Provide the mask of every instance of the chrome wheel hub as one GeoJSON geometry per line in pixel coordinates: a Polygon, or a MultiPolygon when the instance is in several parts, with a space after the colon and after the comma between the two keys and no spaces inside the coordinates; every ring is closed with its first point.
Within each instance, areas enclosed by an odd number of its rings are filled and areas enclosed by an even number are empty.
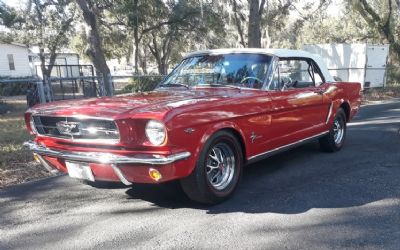
{"type": "Polygon", "coordinates": [[[214,188],[218,190],[222,190],[226,188],[231,182],[233,178],[235,170],[235,155],[233,151],[230,146],[225,143],[218,143],[211,148],[207,157],[206,162],[206,170],[207,178],[209,182],[214,188]]]}
{"type": "Polygon", "coordinates": [[[344,135],[344,126],[339,119],[335,119],[333,126],[334,138],[335,144],[338,145],[341,143],[344,135]]]}

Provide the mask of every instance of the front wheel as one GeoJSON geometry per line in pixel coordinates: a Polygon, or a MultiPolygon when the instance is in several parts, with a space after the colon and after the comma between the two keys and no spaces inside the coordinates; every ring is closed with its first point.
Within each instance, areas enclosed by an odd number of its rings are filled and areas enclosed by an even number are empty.
{"type": "Polygon", "coordinates": [[[183,189],[190,199],[201,203],[214,204],[221,202],[229,197],[235,190],[241,178],[243,161],[242,150],[239,142],[231,133],[224,131],[219,131],[212,136],[205,144],[195,168],[189,176],[181,180],[181,184],[183,189]]]}
{"type": "Polygon", "coordinates": [[[345,113],[341,107],[337,112],[333,122],[330,129],[329,133],[320,139],[319,142],[322,150],[328,152],[334,152],[338,151],[343,147],[346,135],[346,117],[345,113]]]}

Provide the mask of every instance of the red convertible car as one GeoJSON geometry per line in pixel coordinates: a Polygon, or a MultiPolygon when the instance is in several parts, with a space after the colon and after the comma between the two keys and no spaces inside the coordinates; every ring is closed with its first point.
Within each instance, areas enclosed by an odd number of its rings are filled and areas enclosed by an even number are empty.
{"type": "Polygon", "coordinates": [[[110,97],[56,102],[36,106],[26,111],[25,118],[28,130],[35,136],[35,140],[24,143],[33,151],[35,159],[51,171],[63,171],[72,177],[94,181],[100,180],[121,182],[127,185],[134,183],[159,183],[179,179],[184,191],[192,200],[211,204],[221,202],[232,194],[238,185],[244,166],[317,138],[322,149],[333,153],[343,147],[346,135],[346,124],[359,110],[361,99],[361,83],[335,82],[325,66],[317,56],[303,51],[276,49],[220,49],[193,53],[186,56],[182,61],[158,86],[155,91],[110,97]]]}

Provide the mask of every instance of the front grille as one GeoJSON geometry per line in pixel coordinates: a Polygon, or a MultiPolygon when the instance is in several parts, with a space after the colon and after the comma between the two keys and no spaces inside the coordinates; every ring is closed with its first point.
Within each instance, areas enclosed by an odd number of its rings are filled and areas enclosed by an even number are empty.
{"type": "Polygon", "coordinates": [[[68,139],[79,140],[104,140],[119,141],[119,132],[117,127],[114,121],[105,120],[89,118],[65,117],[43,116],[38,116],[34,115],[30,118],[33,120],[33,124],[38,134],[52,137],[68,139]]]}

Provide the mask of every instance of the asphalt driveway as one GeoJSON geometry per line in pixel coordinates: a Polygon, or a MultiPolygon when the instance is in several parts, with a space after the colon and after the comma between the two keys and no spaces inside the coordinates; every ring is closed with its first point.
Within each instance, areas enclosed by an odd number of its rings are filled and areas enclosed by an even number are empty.
{"type": "Polygon", "coordinates": [[[346,144],[342,151],[332,154],[320,152],[317,143],[306,145],[255,164],[245,169],[242,183],[235,196],[225,203],[211,207],[199,206],[189,201],[176,183],[160,186],[136,185],[129,189],[105,183],[95,188],[64,176],[50,178],[7,188],[0,192],[0,249],[22,248],[27,249],[151,248],[176,249],[230,248],[235,249],[251,248],[264,249],[341,249],[345,248],[374,249],[400,249],[400,100],[383,104],[365,106],[354,121],[349,125],[346,144]]]}

